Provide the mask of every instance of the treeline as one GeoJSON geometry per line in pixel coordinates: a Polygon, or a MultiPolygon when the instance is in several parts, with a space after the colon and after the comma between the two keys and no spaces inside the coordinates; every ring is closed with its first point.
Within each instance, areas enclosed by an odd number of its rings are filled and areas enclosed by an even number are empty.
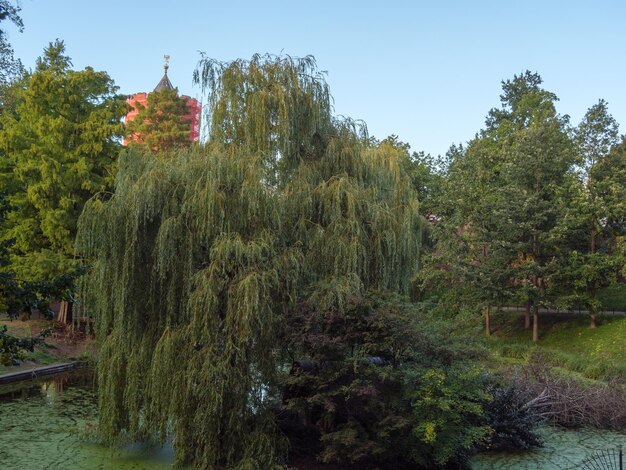
{"type": "MultiPolygon", "coordinates": [[[[75,282],[83,271],[84,262],[74,251],[78,219],[87,200],[98,194],[112,194],[123,137],[128,136],[134,146],[132,137],[141,134],[147,139],[137,143],[159,151],[189,145],[189,123],[184,119],[187,112],[185,100],[179,97],[176,89],[151,94],[146,106],[139,105],[136,118],[127,129],[122,119],[130,108],[107,73],[89,67],[76,71],[62,41],[57,40],[46,47],[33,70],[26,70],[15,56],[5,36],[0,29],[0,63],[4,64],[0,74],[0,263],[0,305],[13,318],[37,310],[46,315],[51,315],[50,300],[73,301],[75,282]]],[[[7,19],[22,27],[18,8],[5,1],[0,3],[0,21],[7,19]]]]}
{"type": "Polygon", "coordinates": [[[405,155],[406,169],[421,197],[422,213],[429,221],[431,248],[424,256],[419,293],[438,292],[444,306],[464,305],[483,310],[489,335],[489,310],[512,304],[526,304],[526,328],[533,317],[533,340],[539,339],[538,313],[541,307],[583,307],[590,311],[592,329],[596,324],[596,313],[601,305],[598,295],[601,290],[622,280],[626,274],[626,147],[606,102],[601,100],[590,108],[577,126],[572,126],[567,115],[560,115],[556,110],[557,96],[542,88],[540,75],[528,71],[502,83],[501,107],[489,111],[484,126],[466,146],[453,146],[445,158],[434,159],[422,154],[405,155]]]}

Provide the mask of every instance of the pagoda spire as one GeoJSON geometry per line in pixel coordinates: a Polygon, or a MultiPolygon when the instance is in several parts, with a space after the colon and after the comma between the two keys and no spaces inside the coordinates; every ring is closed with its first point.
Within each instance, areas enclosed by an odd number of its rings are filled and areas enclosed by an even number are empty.
{"type": "Polygon", "coordinates": [[[155,93],[161,91],[165,89],[170,90],[174,89],[174,88],[168,77],[167,72],[168,74],[170,55],[164,55],[164,75],[157,85],[154,89],[155,93]]]}

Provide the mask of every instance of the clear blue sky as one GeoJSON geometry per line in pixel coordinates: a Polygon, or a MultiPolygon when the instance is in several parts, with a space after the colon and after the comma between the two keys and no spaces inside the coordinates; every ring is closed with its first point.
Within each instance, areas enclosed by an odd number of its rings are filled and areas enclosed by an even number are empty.
{"type": "Polygon", "coordinates": [[[220,60],[250,57],[254,52],[286,53],[293,56],[314,55],[320,68],[329,72],[327,77],[335,102],[335,113],[366,121],[372,135],[382,139],[393,132],[413,148],[436,154],[445,152],[451,143],[466,142],[482,127],[487,110],[499,105],[500,81],[528,69],[541,73],[546,88],[559,96],[558,110],[578,123],[588,108],[602,98],[608,101],[610,110],[626,132],[626,1],[545,0],[541,1],[346,1],[254,1],[70,0],[21,0],[24,33],[9,29],[9,39],[25,65],[31,68],[47,43],[57,38],[63,39],[77,69],[89,65],[108,72],[123,93],[151,90],[162,76],[162,55],[171,55],[170,78],[182,93],[196,96],[200,92],[192,86],[191,76],[201,51],[220,60]]]}

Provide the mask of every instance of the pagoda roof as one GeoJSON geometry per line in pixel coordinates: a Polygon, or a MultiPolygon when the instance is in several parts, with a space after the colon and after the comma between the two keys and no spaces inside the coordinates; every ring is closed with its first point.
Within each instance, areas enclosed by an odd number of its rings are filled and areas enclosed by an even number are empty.
{"type": "Polygon", "coordinates": [[[158,83],[154,89],[154,92],[159,92],[165,90],[173,90],[174,88],[167,75],[167,70],[166,68],[164,76],[162,78],[158,83]]]}

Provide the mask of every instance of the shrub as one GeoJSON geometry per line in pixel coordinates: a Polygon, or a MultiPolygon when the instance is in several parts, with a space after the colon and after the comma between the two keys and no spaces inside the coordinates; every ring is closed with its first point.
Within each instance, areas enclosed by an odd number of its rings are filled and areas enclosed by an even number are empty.
{"type": "Polygon", "coordinates": [[[516,379],[506,383],[494,383],[489,390],[492,399],[485,404],[485,416],[492,431],[488,448],[492,450],[505,451],[527,449],[541,445],[541,440],[537,432],[537,427],[542,421],[536,411],[528,401],[525,393],[516,379]]]}
{"type": "Polygon", "coordinates": [[[382,468],[432,468],[451,464],[461,466],[471,448],[487,438],[490,429],[482,422],[482,402],[486,399],[484,377],[473,361],[478,352],[471,342],[459,338],[454,326],[417,314],[414,307],[396,295],[374,292],[360,298],[354,298],[343,311],[319,311],[310,305],[303,305],[289,316],[286,327],[287,342],[294,353],[308,360],[295,362],[290,375],[285,378],[285,402],[293,417],[305,427],[314,428],[320,437],[318,458],[324,462],[375,464],[382,468]]]}

